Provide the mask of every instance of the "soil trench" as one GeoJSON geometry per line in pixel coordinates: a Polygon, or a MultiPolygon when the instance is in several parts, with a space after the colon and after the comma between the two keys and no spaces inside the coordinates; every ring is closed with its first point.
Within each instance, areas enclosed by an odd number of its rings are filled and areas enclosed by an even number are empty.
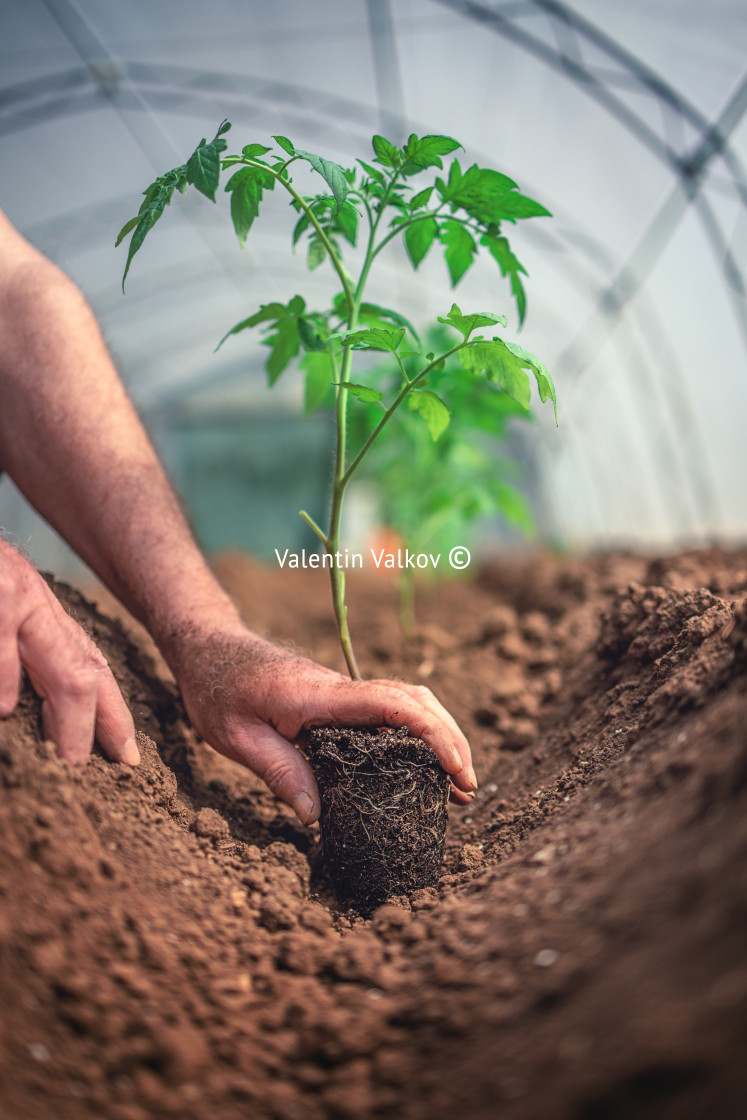
{"type": "MultiPolygon", "coordinates": [[[[342,1120],[391,1116],[407,1120],[702,1120],[742,1120],[747,1089],[747,551],[713,550],[654,560],[621,555],[579,560],[546,557],[491,565],[475,580],[420,594],[420,638],[406,649],[397,629],[395,588],[379,579],[350,581],[351,614],[365,675],[405,678],[430,685],[470,737],[481,787],[471,807],[449,810],[445,870],[438,886],[388,901],[367,918],[339,908],[323,875],[318,829],[303,829],[252,775],[211,752],[188,727],[179,699],[142,632],[60,586],[59,597],[101,645],[135,714],[143,762],[134,772],[96,754],[84,772],[73,772],[41,741],[38,700],[26,688],[18,712],[0,723],[0,1119],[5,1120],[342,1120]]],[[[322,573],[276,571],[230,555],[219,562],[219,573],[254,628],[295,644],[324,663],[341,669],[322,573]]]]}

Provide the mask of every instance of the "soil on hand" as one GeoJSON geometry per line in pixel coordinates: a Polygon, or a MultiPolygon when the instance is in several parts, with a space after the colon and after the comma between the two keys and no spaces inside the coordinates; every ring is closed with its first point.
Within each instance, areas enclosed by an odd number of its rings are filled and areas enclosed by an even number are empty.
{"type": "MultiPolygon", "coordinates": [[[[147,641],[62,588],[61,599],[90,630],[111,662],[138,723],[143,762],[134,772],[96,755],[84,772],[72,772],[40,741],[38,701],[26,690],[16,715],[0,723],[0,1116],[5,1120],[317,1120],[395,1116],[400,1120],[572,1120],[742,1120],[747,1085],[747,553],[713,551],[653,561],[625,556],[496,564],[471,583],[450,584],[420,598],[420,641],[405,650],[396,627],[396,590],[379,582],[351,581],[351,607],[366,674],[406,678],[431,686],[469,734],[481,787],[471,807],[450,810],[444,874],[438,885],[390,900],[366,917],[340,910],[323,874],[317,829],[303,829],[252,775],[214,754],[187,727],[175,690],[158,669],[147,641]]],[[[233,556],[220,565],[223,577],[255,627],[301,646],[324,663],[340,668],[322,573],[267,570],[233,556]]]]}
{"type": "Polygon", "coordinates": [[[414,891],[438,885],[444,855],[450,782],[433,751],[420,740],[410,736],[406,728],[381,730],[320,728],[310,734],[307,752],[320,792],[322,807],[320,826],[324,864],[338,897],[366,916],[392,896],[411,896],[414,891]]]}

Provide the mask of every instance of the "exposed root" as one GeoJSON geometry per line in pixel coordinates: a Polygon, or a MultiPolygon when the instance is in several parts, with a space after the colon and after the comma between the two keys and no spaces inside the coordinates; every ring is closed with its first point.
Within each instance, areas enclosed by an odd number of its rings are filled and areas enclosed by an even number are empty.
{"type": "Polygon", "coordinates": [[[443,857],[449,782],[434,753],[420,741],[409,736],[407,728],[382,730],[321,728],[312,732],[308,752],[322,797],[321,832],[326,865],[339,896],[368,913],[390,896],[405,894],[438,883],[443,857]]]}

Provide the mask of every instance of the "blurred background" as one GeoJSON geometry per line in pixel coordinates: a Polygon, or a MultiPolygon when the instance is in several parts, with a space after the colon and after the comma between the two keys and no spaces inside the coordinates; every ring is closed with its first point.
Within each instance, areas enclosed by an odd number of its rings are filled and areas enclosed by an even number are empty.
{"type": "MultiPolygon", "coordinates": [[[[368,298],[399,308],[423,328],[452,304],[509,315],[509,334],[546,361],[558,388],[560,424],[538,406],[533,424],[513,420],[505,426],[505,455],[522,465],[515,482],[526,494],[540,542],[563,548],[664,548],[747,539],[747,295],[747,4],[742,0],[572,0],[252,0],[179,0],[0,0],[0,204],[19,229],[77,282],[95,309],[113,356],[209,551],[240,546],[260,556],[310,543],[296,512],[302,505],[323,517],[331,430],[326,412],[303,418],[301,378],[288,370],[269,394],[260,336],[247,331],[212,353],[225,331],[264,302],[303,293],[309,305],[320,304],[338,289],[328,265],[309,274],[302,252],[289,253],[293,217],[280,197],[271,197],[243,250],[236,243],[222,190],[215,205],[193,192],[174,201],[134,261],[124,296],[120,284],[127,249],[113,242],[154,176],[180,163],[226,116],[233,122],[228,151],[281,132],[302,147],[350,166],[358,155],[369,160],[374,131],[402,144],[410,132],[454,135],[466,149],[461,161],[496,167],[551,210],[554,219],[532,219],[507,232],[527,271],[528,314],[521,334],[510,294],[493,261],[480,262],[453,293],[442,254],[433,252],[415,274],[399,248],[385,254],[368,298]]],[[[0,521],[41,566],[71,576],[75,563],[5,478],[0,484],[0,521]]],[[[371,486],[351,496],[349,534],[356,541],[383,517],[371,486]]],[[[498,518],[480,523],[482,547],[517,546],[517,530],[498,518]]]]}

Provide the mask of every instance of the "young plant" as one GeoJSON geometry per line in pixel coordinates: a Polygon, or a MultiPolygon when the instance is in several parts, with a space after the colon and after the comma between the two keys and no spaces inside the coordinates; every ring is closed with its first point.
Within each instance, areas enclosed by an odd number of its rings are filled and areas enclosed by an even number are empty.
{"type": "Polygon", "coordinates": [[[452,286],[456,286],[471,267],[480,250],[486,250],[509,281],[521,322],[527,309],[520,265],[503,231],[503,224],[549,213],[541,204],[520,193],[514,180],[497,171],[472,164],[466,170],[452,157],[446,172],[442,161],[462,146],[446,135],[411,136],[401,148],[379,135],[372,137],[373,157],[350,169],[298,147],[283,135],[273,136],[277,149],[256,142],[243,147],[239,154],[225,155],[229,122],[222,122],[213,141],[202,140],[185,164],[158,177],[147,189],[140,210],[121,230],[116,245],[132,232],[122,286],[134,257],[176,191],[185,192],[189,184],[214,202],[222,172],[231,173],[224,189],[231,195],[230,214],[241,247],[258,216],[265,193],[277,188],[287,193],[297,216],[291,242],[306,242],[308,268],[330,265],[341,288],[327,309],[311,310],[299,294],[286,303],[268,302],[228,331],[219,344],[248,328],[260,327],[270,352],[266,365],[270,386],[302,353],[307,413],[322,404],[330,390],[334,392],[335,446],[329,517],[324,529],[305,510],[300,513],[322,543],[330,571],[333,605],[342,648],[351,678],[360,678],[348,627],[344,569],[339,562],[341,520],[346,489],[372,449],[385,434],[391,419],[404,404],[419,417],[435,441],[449,425],[452,410],[460,407],[459,395],[438,380],[447,360],[457,355],[462,368],[484,392],[487,412],[491,395],[500,390],[526,410],[530,402],[530,374],[535,377],[541,401],[552,400],[557,415],[556,393],[551,377],[540,360],[514,342],[505,341],[493,332],[508,325],[506,317],[490,312],[464,313],[456,303],[437,321],[450,331],[450,341],[437,353],[422,346],[413,325],[398,311],[365,300],[367,283],[381,253],[400,240],[416,270],[436,242],[442,246],[452,286]],[[353,369],[359,354],[385,353],[395,375],[394,386],[381,388],[353,369]],[[348,407],[352,398],[360,408],[376,410],[377,419],[357,446],[348,447],[348,407]],[[325,184],[317,194],[302,194],[290,175],[294,165],[309,165],[325,184]],[[343,256],[343,241],[354,250],[362,227],[362,247],[351,272],[343,256]]]}

